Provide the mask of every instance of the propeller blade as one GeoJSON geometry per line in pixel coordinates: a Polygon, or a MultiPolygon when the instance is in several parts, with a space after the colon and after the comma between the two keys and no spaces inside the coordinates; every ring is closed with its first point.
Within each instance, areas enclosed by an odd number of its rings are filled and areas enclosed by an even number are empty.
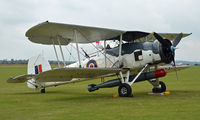
{"type": "Polygon", "coordinates": [[[183,33],[180,33],[173,42],[172,46],[176,47],[182,38],[183,37],[183,33]]]}
{"type": "Polygon", "coordinates": [[[163,39],[160,35],[155,32],[152,33],[157,40],[164,46],[167,47],[171,46],[171,42],[167,39],[163,39]]]}
{"type": "Polygon", "coordinates": [[[162,42],[163,38],[158,34],[155,32],[152,33],[159,42],[162,42]]]}

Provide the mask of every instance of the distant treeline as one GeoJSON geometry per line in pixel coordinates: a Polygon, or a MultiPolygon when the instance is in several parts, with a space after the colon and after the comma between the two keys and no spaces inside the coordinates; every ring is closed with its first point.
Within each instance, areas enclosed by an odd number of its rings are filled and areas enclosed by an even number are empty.
{"type": "MultiPolygon", "coordinates": [[[[58,62],[54,60],[49,60],[49,63],[52,64],[58,64],[58,62]]],[[[76,62],[77,61],[66,61],[65,64],[68,65],[76,62]]],[[[63,61],[59,61],[60,64],[63,64],[63,61]]]]}
{"type": "MultiPolygon", "coordinates": [[[[24,59],[22,60],[18,60],[12,59],[10,60],[6,59],[2,59],[4,60],[0,60],[0,64],[28,64],[28,60],[24,59]]],[[[176,63],[178,65],[192,65],[199,66],[200,64],[200,62],[186,61],[177,60],[176,63]]],[[[49,63],[52,64],[57,64],[57,61],[53,60],[49,60],[49,63]]],[[[70,64],[75,63],[75,61],[66,61],[66,65],[70,64]]],[[[61,64],[63,64],[63,61],[58,62],[61,64]]]]}
{"type": "Polygon", "coordinates": [[[183,65],[192,65],[199,66],[200,64],[200,62],[198,61],[186,61],[180,60],[176,60],[176,64],[183,65]]]}
{"type": "MultiPolygon", "coordinates": [[[[22,60],[17,60],[13,59],[9,60],[5,59],[4,60],[0,60],[0,64],[28,64],[28,60],[24,60],[26,59],[22,60]]],[[[57,61],[51,60],[49,60],[49,63],[52,64],[57,64],[57,61]]],[[[69,64],[75,63],[75,61],[66,61],[67,66],[69,64]]],[[[59,61],[61,65],[62,63],[63,65],[63,61],[59,61]]]]}

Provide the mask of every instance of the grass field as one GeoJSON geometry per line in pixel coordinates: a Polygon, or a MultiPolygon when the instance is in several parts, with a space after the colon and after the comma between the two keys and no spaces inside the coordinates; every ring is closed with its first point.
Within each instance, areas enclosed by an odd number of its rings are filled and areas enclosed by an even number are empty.
{"type": "Polygon", "coordinates": [[[46,90],[47,94],[42,94],[38,91],[28,88],[25,83],[21,84],[11,84],[5,83],[8,77],[22,74],[26,74],[26,65],[11,65],[7,66],[3,65],[5,66],[0,66],[0,120],[70,120],[120,120],[118,119],[125,120],[131,119],[140,120],[199,120],[200,118],[200,74],[200,67],[192,67],[178,72],[179,80],[176,80],[176,76],[175,73],[169,73],[167,77],[160,79],[165,82],[167,86],[167,90],[172,94],[163,96],[148,95],[147,93],[151,91],[152,87],[148,82],[137,83],[132,86],[133,90],[134,98],[113,98],[113,94],[117,93],[117,87],[113,88],[101,89],[90,94],[87,90],[87,85],[91,83],[99,83],[100,80],[87,81],[79,83],[69,84],[61,86],[48,88],[46,90]]]}

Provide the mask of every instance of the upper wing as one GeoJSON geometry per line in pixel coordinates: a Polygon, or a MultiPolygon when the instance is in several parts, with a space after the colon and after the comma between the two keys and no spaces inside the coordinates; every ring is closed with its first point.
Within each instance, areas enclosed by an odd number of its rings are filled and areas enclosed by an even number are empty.
{"type": "Polygon", "coordinates": [[[59,45],[57,38],[58,40],[59,38],[61,45],[66,45],[70,43],[76,43],[74,42],[81,43],[88,43],[95,42],[101,40],[106,40],[106,39],[115,37],[125,32],[126,31],[110,29],[93,27],[84,26],[68,24],[55,23],[46,21],[31,28],[26,32],[26,36],[27,36],[29,40],[35,43],[46,44],[52,44],[59,45]],[[77,41],[74,40],[75,36],[75,32],[76,30],[77,40],[77,41]]]}
{"type": "MultiPolygon", "coordinates": [[[[146,32],[138,31],[128,31],[124,33],[123,34],[123,40],[129,42],[134,42],[132,41],[137,42],[143,42],[151,40],[153,41],[157,39],[152,35],[154,34],[146,32]]],[[[172,40],[176,40],[175,39],[179,33],[157,33],[164,38],[168,39],[172,41],[172,40]]],[[[118,37],[110,38],[108,39],[110,40],[119,40],[120,38],[120,36],[116,36],[118,37]]],[[[183,33],[183,38],[188,36],[192,34],[193,33],[183,33]]]]}
{"type": "MultiPolygon", "coordinates": [[[[158,33],[159,35],[166,39],[168,39],[172,41],[173,40],[175,40],[178,35],[179,34],[181,33],[158,33]]],[[[152,35],[154,34],[151,34],[147,35],[147,36],[136,40],[136,41],[140,41],[153,40],[153,41],[157,39],[152,35]]],[[[193,33],[183,33],[183,37],[182,38],[186,37],[192,34],[193,33]]]]}
{"type": "MultiPolygon", "coordinates": [[[[151,33],[139,31],[127,31],[111,29],[93,27],[83,26],[79,25],[65,24],[49,22],[48,21],[37,25],[29,29],[26,33],[26,35],[30,41],[34,42],[35,43],[52,45],[51,44],[59,45],[58,40],[59,39],[61,45],[66,45],[70,43],[76,43],[74,42],[81,43],[89,43],[98,41],[103,40],[119,40],[122,33],[123,37],[124,42],[125,41],[132,42],[130,41],[143,42],[149,40],[155,40],[155,38],[151,33]],[[76,32],[76,42],[75,39],[75,30],[76,32]]],[[[177,37],[178,33],[157,33],[160,35],[164,38],[166,38],[170,40],[174,40],[177,37]]],[[[188,34],[183,34],[183,37],[185,37],[191,34],[192,33],[188,34]]]]}

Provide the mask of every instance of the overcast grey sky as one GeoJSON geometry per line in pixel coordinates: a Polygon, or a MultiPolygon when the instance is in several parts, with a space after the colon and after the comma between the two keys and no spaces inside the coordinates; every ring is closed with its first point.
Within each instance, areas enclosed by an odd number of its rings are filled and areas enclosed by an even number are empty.
{"type": "Polygon", "coordinates": [[[108,28],[124,30],[139,30],[149,32],[155,31],[158,32],[176,32],[194,33],[188,37],[183,39],[178,46],[179,50],[176,50],[176,59],[181,60],[185,60],[200,61],[200,36],[200,0],[111,0],[42,0],[0,0],[0,47],[0,59],[12,59],[10,58],[19,59],[27,59],[33,55],[43,52],[48,59],[55,59],[54,51],[52,46],[42,45],[36,44],[29,41],[25,36],[25,32],[31,27],[37,24],[48,20],[52,22],[58,22],[72,24],[77,24],[89,26],[103,27],[108,28]]]}

